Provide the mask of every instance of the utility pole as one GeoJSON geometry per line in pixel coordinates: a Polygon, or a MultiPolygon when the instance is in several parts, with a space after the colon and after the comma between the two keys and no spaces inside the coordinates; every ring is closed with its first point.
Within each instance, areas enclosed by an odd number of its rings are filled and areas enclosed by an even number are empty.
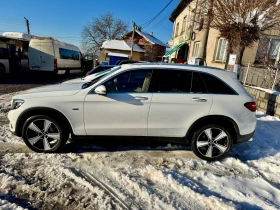
{"type": "Polygon", "coordinates": [[[28,34],[30,34],[29,21],[25,16],[24,18],[26,22],[27,30],[28,34]]]}
{"type": "Polygon", "coordinates": [[[133,59],[133,54],[134,42],[135,32],[136,24],[137,23],[133,22],[133,30],[132,34],[131,49],[131,57],[130,55],[131,59],[132,61],[133,59]]]}

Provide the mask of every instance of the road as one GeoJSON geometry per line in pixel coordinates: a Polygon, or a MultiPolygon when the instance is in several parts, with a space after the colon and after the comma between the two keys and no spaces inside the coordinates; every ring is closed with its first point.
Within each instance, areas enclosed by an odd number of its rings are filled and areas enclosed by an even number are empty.
{"type": "Polygon", "coordinates": [[[71,71],[70,75],[66,77],[63,73],[63,71],[59,72],[59,74],[57,75],[53,75],[50,73],[38,72],[40,73],[27,72],[15,75],[13,74],[9,74],[5,75],[2,77],[0,77],[0,95],[5,94],[26,90],[32,88],[50,84],[54,84],[59,83],[66,80],[71,79],[78,77],[82,77],[81,70],[76,70],[78,71],[71,71]]]}

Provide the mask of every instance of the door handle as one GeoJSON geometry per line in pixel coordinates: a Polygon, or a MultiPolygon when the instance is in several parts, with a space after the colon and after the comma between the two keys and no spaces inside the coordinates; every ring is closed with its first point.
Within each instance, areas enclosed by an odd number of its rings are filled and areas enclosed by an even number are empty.
{"type": "Polygon", "coordinates": [[[144,96],[135,96],[134,98],[137,100],[148,100],[148,98],[144,96]]]}
{"type": "Polygon", "coordinates": [[[207,102],[207,99],[203,98],[198,98],[200,97],[196,98],[192,98],[192,101],[199,102],[207,102]]]}

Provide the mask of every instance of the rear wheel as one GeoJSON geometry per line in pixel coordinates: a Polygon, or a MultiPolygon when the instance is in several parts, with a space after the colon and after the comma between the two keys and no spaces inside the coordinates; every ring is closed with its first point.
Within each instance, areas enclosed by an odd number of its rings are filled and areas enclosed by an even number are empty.
{"type": "Polygon", "coordinates": [[[69,130],[65,128],[55,120],[47,116],[41,115],[37,115],[39,116],[30,117],[24,124],[22,133],[22,137],[27,146],[32,150],[36,152],[42,152],[46,153],[55,152],[59,151],[64,145],[67,141],[70,133],[66,131],[69,130]]]}
{"type": "Polygon", "coordinates": [[[212,124],[200,128],[195,132],[192,138],[192,141],[191,146],[192,150],[199,158],[210,161],[214,161],[222,159],[227,155],[230,150],[232,146],[232,141],[233,143],[232,137],[229,131],[224,127],[219,125],[212,124]]]}

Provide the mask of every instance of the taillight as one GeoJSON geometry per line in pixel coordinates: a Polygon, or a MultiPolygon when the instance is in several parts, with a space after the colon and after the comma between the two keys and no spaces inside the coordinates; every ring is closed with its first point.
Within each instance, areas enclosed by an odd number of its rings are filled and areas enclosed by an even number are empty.
{"type": "Polygon", "coordinates": [[[57,69],[57,59],[55,57],[54,62],[54,68],[57,69]]]}
{"type": "Polygon", "coordinates": [[[87,73],[86,76],[89,76],[91,74],[87,73]]]}
{"type": "Polygon", "coordinates": [[[245,103],[244,106],[252,112],[256,112],[257,108],[256,107],[256,103],[254,102],[247,102],[249,103],[245,103]]]}

